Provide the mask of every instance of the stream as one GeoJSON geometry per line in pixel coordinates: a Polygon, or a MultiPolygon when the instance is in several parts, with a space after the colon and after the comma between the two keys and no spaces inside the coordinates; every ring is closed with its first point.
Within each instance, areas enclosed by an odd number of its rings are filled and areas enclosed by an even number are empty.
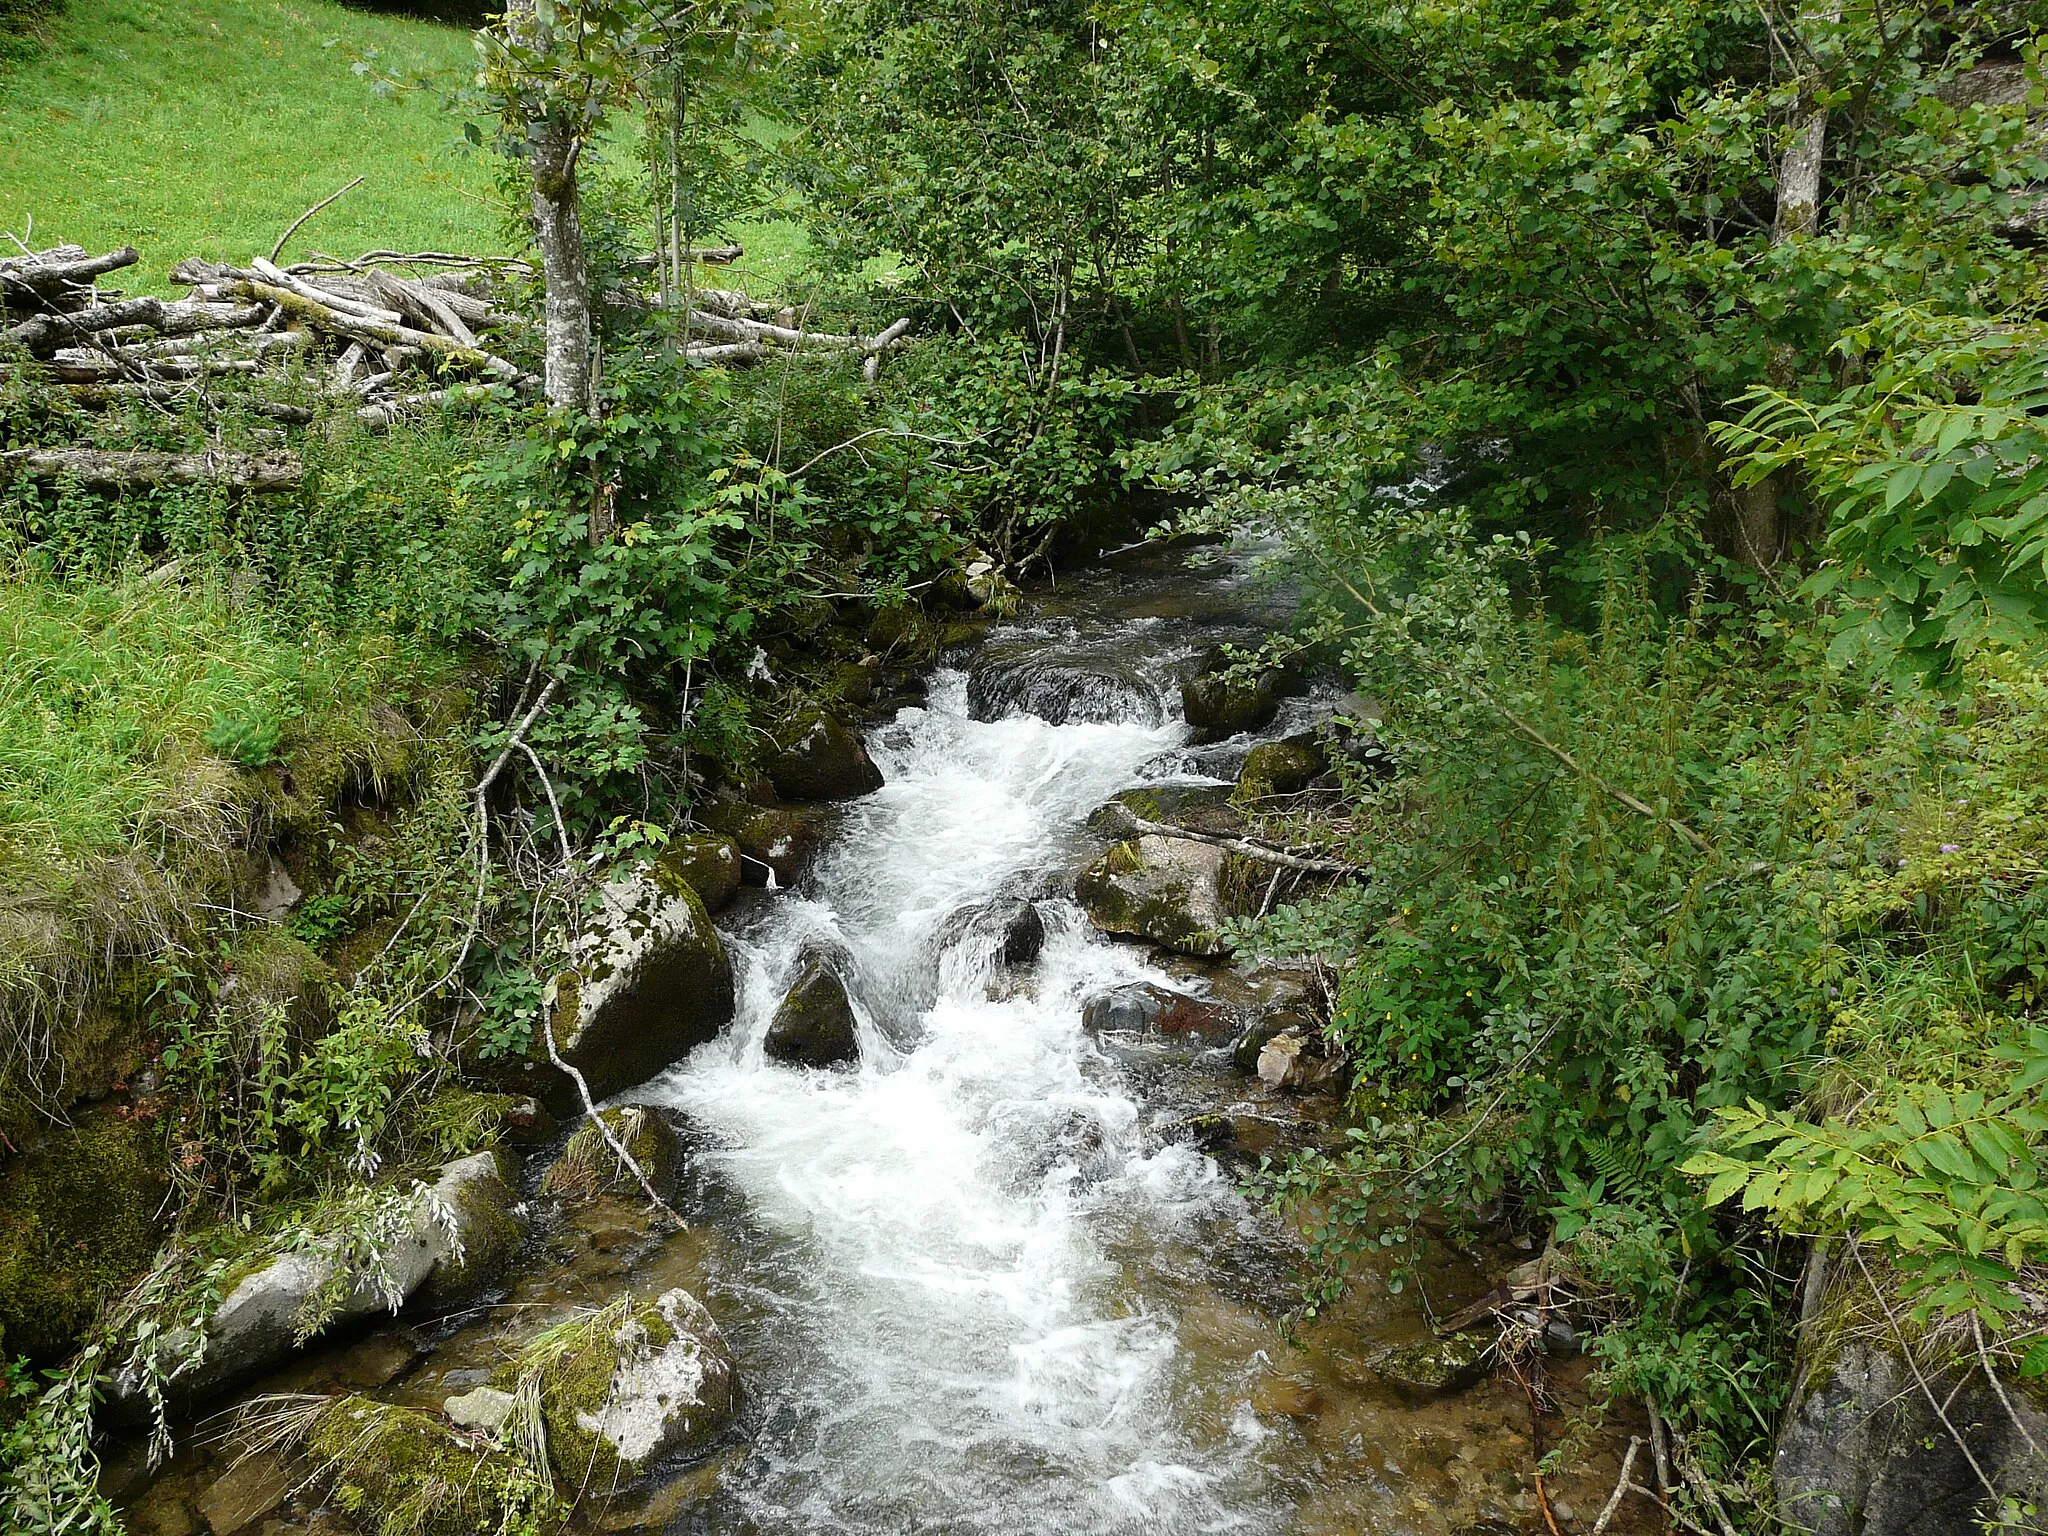
{"type": "MultiPolygon", "coordinates": [[[[1434,1345],[1418,1291],[1442,1309],[1484,1291],[1491,1267],[1529,1255],[1448,1251],[1406,1292],[1369,1266],[1341,1304],[1289,1335],[1299,1251],[1290,1233],[1237,1189],[1249,1158],[1222,1165],[1187,1128],[1199,1113],[1235,1115],[1288,1145],[1331,1135],[1337,1105],[1275,1094],[1231,1065],[1227,1038],[1084,1028],[1086,1003],[1135,982],[1252,1012],[1299,984],[1104,938],[1071,899],[1075,873],[1102,850],[1089,814],[1131,786],[1228,783],[1250,741],[1192,748],[1177,685],[1206,645],[1254,636],[1279,618],[1241,558],[1190,570],[1180,555],[1153,555],[1085,573],[929,675],[925,699],[868,728],[885,787],[847,806],[833,841],[794,890],[750,892],[720,919],[738,977],[738,1016],[723,1036],[617,1101],[658,1106],[684,1128],[691,1148],[678,1201],[689,1230],[655,1239],[624,1200],[538,1235],[500,1307],[429,1329],[396,1322],[318,1353],[256,1390],[363,1389],[428,1410],[487,1374],[536,1315],[683,1284],[704,1299],[734,1342],[745,1400],[724,1449],[582,1519],[586,1529],[722,1536],[811,1536],[815,1533],[1372,1532],[1486,1536],[1543,1528],[1531,1495],[1530,1421],[1522,1393],[1503,1377],[1437,1392],[1386,1361],[1434,1345]],[[762,1037],[806,950],[835,954],[859,1020],[860,1064],[817,1072],[768,1061],[762,1037]],[[985,918],[993,901],[1035,902],[1046,942],[1029,965],[1005,966],[985,918]]],[[[146,1536],[207,1529],[179,1518],[225,1463],[198,1440],[128,1502],[146,1536]]],[[[1549,1490],[1564,1517],[1603,1502],[1612,1458],[1549,1490]]],[[[1261,738],[1278,737],[1329,711],[1329,696],[1293,699],[1261,738]]],[[[259,1536],[339,1530],[288,1505],[259,1536]]],[[[1585,1372],[1583,1360],[1552,1371],[1553,1390],[1569,1395],[1585,1372]]]]}

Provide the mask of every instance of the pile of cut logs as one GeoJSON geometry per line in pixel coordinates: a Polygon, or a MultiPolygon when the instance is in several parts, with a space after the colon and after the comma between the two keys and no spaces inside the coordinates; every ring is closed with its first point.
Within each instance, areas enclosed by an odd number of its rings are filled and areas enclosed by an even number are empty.
{"type": "MultiPolygon", "coordinates": [[[[214,394],[234,377],[281,373],[293,364],[327,396],[344,398],[363,422],[384,427],[411,413],[537,390],[541,380],[493,348],[499,338],[538,342],[534,323],[497,303],[498,277],[531,272],[523,263],[430,252],[370,251],[352,261],[324,257],[286,267],[258,257],[245,268],[188,258],[169,273],[191,296],[172,301],[103,287],[102,279],[138,262],[133,246],[95,256],[73,244],[0,258],[0,338],[23,347],[45,386],[88,410],[140,399],[167,405],[214,394]]],[[[703,289],[691,294],[682,359],[698,366],[746,366],[779,349],[857,351],[872,382],[885,354],[905,343],[912,323],[906,317],[871,337],[809,330],[793,311],[770,312],[736,289],[703,289]]],[[[72,474],[99,488],[222,481],[251,490],[288,489],[301,478],[293,455],[171,454],[82,449],[21,449],[0,458],[0,471],[46,480],[72,474]]],[[[306,406],[236,396],[247,411],[292,425],[314,419],[306,406]]],[[[645,310],[660,304],[622,291],[606,296],[645,310]]]]}

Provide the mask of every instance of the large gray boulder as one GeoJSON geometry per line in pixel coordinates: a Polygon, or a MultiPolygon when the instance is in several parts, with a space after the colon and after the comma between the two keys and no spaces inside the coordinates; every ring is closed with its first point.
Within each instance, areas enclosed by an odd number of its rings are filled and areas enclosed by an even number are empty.
{"type": "MultiPolygon", "coordinates": [[[[204,1347],[195,1362],[175,1372],[170,1389],[180,1401],[195,1402],[248,1380],[280,1364],[314,1338],[382,1314],[395,1313],[410,1301],[438,1311],[472,1299],[498,1278],[523,1237],[509,1180],[498,1153],[486,1151],[444,1165],[431,1185],[421,1184],[385,1207],[374,1225],[368,1256],[339,1237],[319,1238],[270,1259],[234,1279],[203,1325],[204,1347]]],[[[110,1403],[119,1417],[133,1417],[146,1409],[140,1375],[125,1367],[111,1384],[110,1403]]],[[[197,1342],[191,1330],[177,1330],[164,1341],[159,1357],[168,1364],[185,1357],[197,1342]]]]}
{"type": "Polygon", "coordinates": [[[824,955],[811,951],[800,960],[795,979],[771,1022],[764,1043],[764,1053],[772,1060],[813,1068],[823,1068],[859,1060],[857,1025],[850,1000],[838,971],[824,955]]]}
{"type": "Polygon", "coordinates": [[[1945,1426],[1907,1360],[1885,1343],[1850,1337],[1824,1347],[1828,1354],[1806,1370],[1782,1425],[1773,1463],[1779,1514],[1790,1524],[1822,1536],[1974,1536],[1990,1498],[1971,1464],[1972,1457],[2001,1492],[2036,1504],[2048,1495],[2048,1462],[2030,1452],[2027,1438],[2048,1447],[2048,1415],[2015,1386],[2006,1386],[2012,1414],[1973,1361],[1946,1370],[1922,1369],[1949,1423],[1945,1426]],[[1968,1444],[1967,1455],[1948,1426],[1968,1444]]]}
{"type": "MultiPolygon", "coordinates": [[[[646,1080],[683,1058],[691,1049],[716,1037],[734,1016],[734,985],[730,959],[697,894],[685,883],[643,870],[603,886],[599,910],[573,948],[571,967],[554,978],[547,1022],[561,1057],[585,1076],[592,1096],[601,1099],[646,1080]]],[[[547,1098],[558,1111],[578,1104],[573,1083],[549,1070],[547,1098]]]]}
{"type": "Polygon", "coordinates": [[[1118,843],[1080,875],[1075,895],[1097,928],[1107,933],[1146,940],[1190,955],[1214,955],[1226,948],[1213,934],[1226,917],[1220,882],[1228,854],[1212,844],[1150,834],[1118,843]]]}

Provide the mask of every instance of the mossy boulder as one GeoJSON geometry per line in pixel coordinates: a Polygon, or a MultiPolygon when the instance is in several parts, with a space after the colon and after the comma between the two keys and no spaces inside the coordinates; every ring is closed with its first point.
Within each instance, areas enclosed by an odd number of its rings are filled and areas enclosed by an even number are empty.
{"type": "Polygon", "coordinates": [[[216,1002],[224,1017],[253,1024],[269,1013],[281,1013],[291,1026],[295,1038],[303,1042],[319,1039],[333,1021],[335,972],[309,945],[279,927],[255,924],[242,933],[224,961],[216,1002]]]}
{"type": "Polygon", "coordinates": [[[1228,947],[1214,933],[1226,916],[1219,884],[1227,856],[1224,850],[1206,843],[1149,834],[1118,843],[1080,875],[1075,897],[1098,929],[1110,934],[1143,939],[1187,955],[1215,955],[1228,947]]]}
{"type": "Polygon", "coordinates": [[[729,904],[741,883],[741,861],[739,849],[731,837],[715,833],[680,832],[673,835],[654,865],[653,876],[664,891],[673,894],[678,883],[694,891],[708,913],[716,913],[729,904]]]}
{"type": "Polygon", "coordinates": [[[935,649],[935,642],[930,623],[915,605],[905,602],[884,608],[875,615],[867,630],[867,642],[874,653],[886,660],[917,661],[928,659],[935,649]]]}
{"type": "MultiPolygon", "coordinates": [[[[607,883],[600,891],[599,909],[576,944],[571,968],[555,977],[547,1023],[562,1059],[583,1073],[592,1096],[602,1099],[656,1075],[722,1031],[734,1013],[733,972],[727,952],[695,891],[682,881],[662,881],[644,869],[607,883]]],[[[565,1075],[546,1066],[544,1096],[559,1113],[577,1102],[574,1086],[565,1075]]]]}
{"type": "Polygon", "coordinates": [[[1182,683],[1183,713],[1198,742],[1216,742],[1269,724],[1278,712],[1280,695],[1275,674],[1265,673],[1246,679],[1219,672],[1206,672],[1182,683]]]}
{"type": "Polygon", "coordinates": [[[471,1437],[457,1435],[429,1414],[359,1396],[339,1399],[322,1411],[306,1443],[331,1490],[331,1499],[363,1531],[379,1536],[479,1536],[489,1532],[554,1529],[568,1517],[540,1470],[513,1453],[471,1437]]]}
{"type": "Polygon", "coordinates": [[[856,1019],[843,981],[828,957],[812,952],[801,958],[794,980],[772,1020],[764,1041],[764,1051],[770,1060],[820,1069],[859,1060],[859,1046],[856,1019]]]}
{"type": "Polygon", "coordinates": [[[730,1422],[738,1405],[738,1376],[731,1349],[717,1323],[690,1292],[674,1288],[651,1302],[630,1308],[613,1307],[548,1333],[520,1357],[514,1375],[536,1375],[551,1457],[567,1484],[606,1490],[635,1480],[667,1456],[707,1446],[730,1422]]]}
{"type": "Polygon", "coordinates": [[[1327,770],[1327,760],[1312,740],[1291,739],[1283,741],[1262,743],[1252,748],[1241,770],[1234,798],[1242,804],[1301,792],[1327,770]]]}
{"type": "MultiPolygon", "coordinates": [[[[382,1224],[374,1263],[338,1237],[319,1238],[229,1273],[221,1300],[204,1322],[205,1350],[198,1362],[179,1371],[171,1385],[182,1402],[195,1402],[261,1374],[296,1353],[304,1341],[391,1311],[409,1300],[438,1311],[470,1301],[499,1278],[522,1238],[509,1177],[498,1153],[486,1151],[443,1165],[427,1188],[400,1195],[399,1219],[382,1224]]],[[[108,1402],[117,1418],[133,1419],[146,1411],[139,1376],[125,1367],[113,1380],[108,1402]]],[[[182,1329],[165,1341],[166,1356],[184,1358],[195,1340],[182,1329]]]]}
{"type": "Polygon", "coordinates": [[[1092,813],[1089,822],[1091,829],[1112,837],[1131,832],[1130,817],[1214,835],[1239,836],[1246,831],[1246,820],[1233,805],[1231,785],[1153,785],[1124,791],[1092,813]]]}
{"type": "MultiPolygon", "coordinates": [[[[541,1193],[569,1200],[586,1200],[603,1193],[641,1194],[638,1182],[617,1157],[596,1123],[586,1116],[542,1178],[541,1193]]],[[[634,1106],[600,1111],[600,1118],[661,1194],[672,1190],[683,1161],[683,1142],[672,1125],[650,1106],[634,1106]]]]}
{"type": "Polygon", "coordinates": [[[741,857],[741,879],[748,885],[768,885],[771,875],[776,886],[786,888],[795,884],[823,846],[832,824],[832,812],[821,806],[785,806],[765,807],[734,799],[720,799],[701,811],[703,821],[732,837],[741,857]]]}
{"type": "Polygon", "coordinates": [[[802,711],[772,735],[773,750],[764,764],[778,797],[789,802],[824,802],[855,798],[880,788],[884,780],[856,730],[842,721],[816,708],[802,711]]]}
{"type": "Polygon", "coordinates": [[[19,1155],[0,1163],[0,1352],[46,1365],[70,1353],[106,1298],[123,1290],[150,1262],[161,1236],[160,1213],[167,1187],[158,1126],[122,1105],[87,1112],[74,1127],[49,1131],[19,1155]]]}

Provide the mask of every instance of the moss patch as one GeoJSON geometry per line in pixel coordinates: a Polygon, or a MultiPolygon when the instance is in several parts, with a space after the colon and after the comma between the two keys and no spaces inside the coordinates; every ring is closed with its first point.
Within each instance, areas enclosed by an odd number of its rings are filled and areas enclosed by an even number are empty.
{"type": "Polygon", "coordinates": [[[335,1502],[377,1536],[520,1536],[558,1528],[567,1515],[536,1470],[515,1454],[459,1439],[425,1413],[351,1396],[325,1408],[309,1438],[308,1449],[324,1464],[335,1502]]]}
{"type": "Polygon", "coordinates": [[[36,1145],[0,1167],[0,1349],[46,1364],[69,1354],[105,1299],[127,1285],[149,1264],[160,1237],[159,1211],[167,1186],[156,1126],[124,1108],[106,1108],[85,1117],[73,1128],[51,1132],[36,1145]]]}

